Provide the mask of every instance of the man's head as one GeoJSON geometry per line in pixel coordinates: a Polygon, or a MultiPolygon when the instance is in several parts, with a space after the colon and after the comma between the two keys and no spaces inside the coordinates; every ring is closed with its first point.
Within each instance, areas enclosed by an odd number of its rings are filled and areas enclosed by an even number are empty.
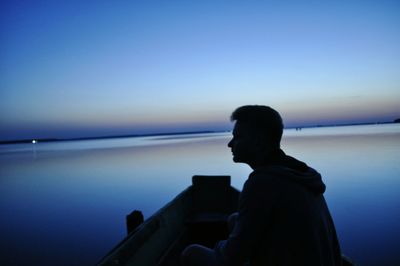
{"type": "Polygon", "coordinates": [[[231,117],[231,121],[236,121],[233,131],[233,139],[227,144],[232,150],[234,162],[242,162],[251,164],[261,156],[266,154],[269,152],[280,148],[280,143],[283,131],[283,125],[282,120],[278,112],[268,106],[250,105],[237,108],[232,114],[231,117]]]}

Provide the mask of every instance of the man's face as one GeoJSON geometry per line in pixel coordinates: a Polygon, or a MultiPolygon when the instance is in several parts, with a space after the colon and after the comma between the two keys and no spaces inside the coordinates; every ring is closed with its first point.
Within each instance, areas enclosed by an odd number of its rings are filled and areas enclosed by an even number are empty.
{"type": "Polygon", "coordinates": [[[246,163],[249,164],[254,161],[261,149],[260,145],[259,136],[247,126],[243,123],[237,122],[234,127],[232,134],[233,134],[233,138],[231,140],[228,144],[228,146],[231,150],[233,155],[233,161],[236,162],[246,163]]]}

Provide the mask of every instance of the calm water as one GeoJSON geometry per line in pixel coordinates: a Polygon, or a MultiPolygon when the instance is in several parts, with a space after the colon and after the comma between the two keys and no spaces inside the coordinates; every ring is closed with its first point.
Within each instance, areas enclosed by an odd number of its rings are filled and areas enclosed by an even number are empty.
{"type": "MultiPolygon", "coordinates": [[[[251,169],[244,165],[231,163],[231,154],[226,145],[230,137],[229,133],[169,136],[11,145],[0,145],[0,265],[93,265],[110,249],[126,235],[125,216],[134,209],[141,209],[147,218],[190,184],[192,174],[231,174],[233,185],[240,189],[251,169]]],[[[326,198],[335,221],[343,251],[359,265],[400,265],[399,241],[400,237],[400,124],[305,129],[301,131],[285,130],[282,146],[285,151],[319,170],[327,186],[326,198]]]]}

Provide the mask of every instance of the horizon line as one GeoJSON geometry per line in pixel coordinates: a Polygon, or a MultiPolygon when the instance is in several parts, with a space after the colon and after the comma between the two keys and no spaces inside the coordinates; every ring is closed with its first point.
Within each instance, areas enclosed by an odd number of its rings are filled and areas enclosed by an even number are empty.
{"type": "MultiPolygon", "coordinates": [[[[180,135],[199,134],[216,133],[229,132],[232,130],[200,130],[196,131],[191,131],[169,132],[152,133],[138,134],[132,134],[114,135],[96,136],[86,137],[64,138],[38,138],[7,140],[0,140],[0,145],[11,144],[33,143],[42,142],[70,141],[86,140],[105,139],[123,138],[144,137],[157,136],[180,135]]],[[[384,124],[399,123],[397,119],[393,121],[369,122],[352,123],[332,124],[325,125],[321,124],[317,125],[300,126],[296,126],[284,127],[284,129],[293,129],[327,127],[337,127],[346,126],[365,125],[384,124]]]]}

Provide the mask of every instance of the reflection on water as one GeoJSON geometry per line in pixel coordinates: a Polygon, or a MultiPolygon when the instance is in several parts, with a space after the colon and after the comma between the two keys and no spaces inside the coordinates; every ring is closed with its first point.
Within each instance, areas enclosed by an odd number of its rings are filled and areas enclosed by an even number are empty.
{"type": "MultiPolygon", "coordinates": [[[[0,145],[0,211],[2,215],[0,222],[0,265],[56,265],[87,265],[92,265],[125,236],[125,215],[139,208],[148,217],[191,183],[192,174],[227,174],[232,176],[232,184],[239,189],[252,169],[244,165],[231,163],[231,154],[226,145],[229,139],[229,133],[95,140],[29,144],[0,145]]],[[[400,125],[368,126],[304,129],[300,131],[286,130],[282,145],[286,152],[306,162],[321,172],[327,185],[326,197],[336,224],[343,251],[361,265],[394,265],[400,262],[396,242],[400,237],[399,213],[400,196],[397,191],[400,187],[400,125]]]]}

